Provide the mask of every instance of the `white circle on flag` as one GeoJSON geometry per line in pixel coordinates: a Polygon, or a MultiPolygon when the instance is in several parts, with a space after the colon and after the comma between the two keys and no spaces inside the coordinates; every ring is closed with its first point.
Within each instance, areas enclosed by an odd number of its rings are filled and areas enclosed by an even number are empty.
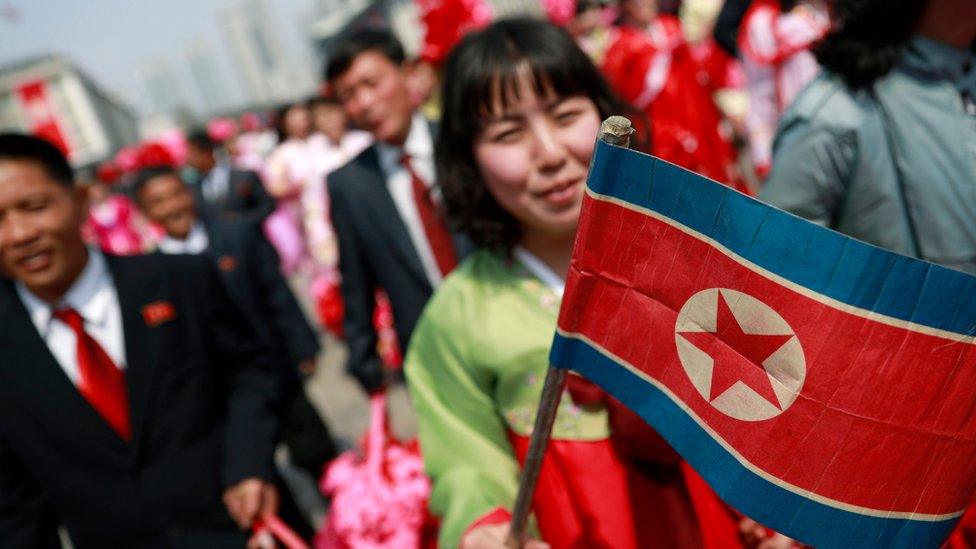
{"type": "Polygon", "coordinates": [[[739,291],[722,288],[711,288],[697,293],[687,300],[679,312],[675,326],[675,338],[678,355],[683,368],[699,394],[715,408],[728,416],[745,421],[762,421],[778,416],[791,406],[801,391],[806,375],[805,359],[802,347],[792,328],[781,315],[757,298],[739,291]]]}

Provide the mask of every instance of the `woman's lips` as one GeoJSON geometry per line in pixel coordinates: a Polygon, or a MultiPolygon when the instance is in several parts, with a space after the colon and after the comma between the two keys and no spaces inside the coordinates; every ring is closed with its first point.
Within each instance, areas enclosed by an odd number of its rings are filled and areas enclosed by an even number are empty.
{"type": "Polygon", "coordinates": [[[568,205],[574,201],[581,185],[582,179],[578,179],[570,182],[556,185],[545,191],[535,194],[550,205],[559,206],[568,205]]]}

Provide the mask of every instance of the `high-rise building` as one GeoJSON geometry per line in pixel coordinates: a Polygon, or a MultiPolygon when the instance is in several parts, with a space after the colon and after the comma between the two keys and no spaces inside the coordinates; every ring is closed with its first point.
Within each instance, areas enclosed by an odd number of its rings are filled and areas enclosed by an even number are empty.
{"type": "Polygon", "coordinates": [[[232,60],[244,84],[250,102],[266,105],[293,100],[308,96],[314,91],[316,82],[314,69],[303,56],[287,52],[264,0],[243,0],[222,10],[219,22],[230,49],[232,60]]]}
{"type": "Polygon", "coordinates": [[[117,149],[138,139],[138,121],[134,112],[117,98],[103,89],[69,61],[59,56],[49,55],[28,59],[0,68],[0,131],[22,131],[44,137],[63,149],[74,166],[88,166],[111,156],[117,149]]]}
{"type": "Polygon", "coordinates": [[[187,43],[184,52],[186,61],[190,76],[199,95],[206,114],[210,115],[225,109],[233,102],[233,98],[225,82],[221,77],[222,72],[219,67],[215,51],[210,42],[203,38],[198,38],[187,43]]]}
{"type": "Polygon", "coordinates": [[[169,114],[189,109],[189,103],[183,88],[172,66],[168,60],[162,57],[157,57],[146,62],[138,69],[139,77],[151,101],[152,108],[156,113],[169,114]]]}

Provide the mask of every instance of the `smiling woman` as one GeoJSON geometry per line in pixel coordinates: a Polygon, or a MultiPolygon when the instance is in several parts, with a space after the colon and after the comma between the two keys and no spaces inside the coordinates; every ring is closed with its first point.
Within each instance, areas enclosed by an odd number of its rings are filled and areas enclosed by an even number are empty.
{"type": "MultiPolygon", "coordinates": [[[[443,125],[436,144],[437,173],[450,216],[481,248],[448,277],[428,305],[411,340],[405,370],[415,406],[426,468],[434,483],[431,507],[442,519],[440,545],[465,548],[504,548],[521,465],[525,458],[541,388],[581,208],[587,172],[601,118],[630,111],[612,93],[595,67],[564,31],[539,20],[500,21],[464,39],[445,64],[443,125]]],[[[630,427],[642,442],[639,465],[610,436],[618,418],[630,416],[594,387],[577,377],[557,413],[552,439],[543,464],[533,505],[538,538],[525,547],[701,547],[703,540],[676,454],[647,427],[630,427]]]]}

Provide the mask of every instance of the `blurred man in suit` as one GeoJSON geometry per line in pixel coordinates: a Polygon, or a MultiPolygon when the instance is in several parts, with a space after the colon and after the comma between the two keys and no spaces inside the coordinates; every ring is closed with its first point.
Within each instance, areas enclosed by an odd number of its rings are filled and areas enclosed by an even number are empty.
{"type": "Polygon", "coordinates": [[[405,349],[419,314],[435,288],[471,247],[461,236],[450,231],[443,216],[434,179],[433,138],[437,128],[414,110],[410,95],[408,67],[402,47],[389,32],[368,30],[353,34],[332,52],[326,70],[326,79],[356,126],[370,132],[377,142],[328,177],[333,221],[338,239],[345,314],[344,328],[349,349],[348,369],[370,393],[383,386],[385,374],[376,351],[377,336],[371,322],[376,288],[383,288],[390,298],[400,346],[405,349]]]}
{"type": "Polygon", "coordinates": [[[244,547],[244,532],[258,516],[277,511],[277,491],[271,482],[277,423],[272,407],[279,391],[270,352],[228,297],[217,275],[205,259],[189,256],[109,256],[85,245],[80,230],[88,208],[83,191],[74,186],[72,170],[63,155],[46,141],[22,135],[0,134],[0,329],[0,538],[4,547],[57,547],[57,523],[65,525],[77,549],[112,547],[244,547]]]}
{"type": "Polygon", "coordinates": [[[283,413],[283,441],[289,449],[292,462],[306,470],[316,479],[322,467],[335,453],[329,433],[305,394],[299,373],[306,375],[314,372],[316,357],[320,349],[317,337],[278,268],[277,254],[261,232],[259,224],[250,220],[225,221],[197,214],[191,192],[173,168],[145,169],[137,175],[135,183],[136,202],[149,219],[160,225],[166,232],[157,249],[164,254],[202,254],[210,258],[220,273],[232,298],[275,352],[284,392],[283,413]]]}
{"type": "Polygon", "coordinates": [[[208,214],[224,219],[246,219],[263,220],[275,209],[275,201],[267,192],[258,174],[253,171],[233,168],[227,160],[218,161],[215,153],[216,145],[206,132],[201,130],[191,133],[187,138],[187,165],[193,168],[200,175],[193,183],[197,201],[208,214]]]}

